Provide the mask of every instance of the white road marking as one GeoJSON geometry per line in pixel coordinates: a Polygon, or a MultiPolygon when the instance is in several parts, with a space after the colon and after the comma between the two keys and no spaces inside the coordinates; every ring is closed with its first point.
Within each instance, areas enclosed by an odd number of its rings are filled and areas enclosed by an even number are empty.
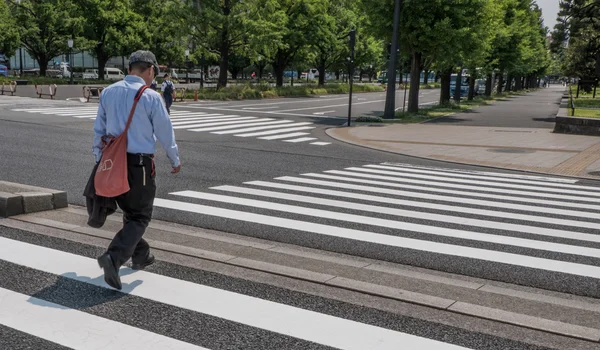
{"type": "Polygon", "coordinates": [[[124,350],[137,349],[162,350],[166,349],[197,350],[209,350],[207,349],[114,321],[26,295],[0,288],[0,324],[37,337],[74,349],[107,349],[124,350]]]}
{"type": "Polygon", "coordinates": [[[313,124],[309,122],[299,123],[295,123],[291,120],[281,120],[276,122],[271,122],[271,124],[286,124],[284,125],[272,125],[253,127],[246,128],[240,129],[215,132],[212,133],[219,134],[228,134],[243,133],[261,130],[272,129],[277,128],[297,126],[308,125],[313,124]]]}
{"type": "MultiPolygon", "coordinates": [[[[348,222],[363,224],[368,223],[369,225],[440,236],[490,243],[500,244],[539,250],[597,258],[600,258],[600,249],[528,239],[470,231],[462,230],[390,220],[326,210],[309,208],[300,206],[222,195],[192,191],[180,191],[169,194],[231,204],[235,204],[257,208],[348,222]]],[[[296,195],[269,193],[270,197],[290,199],[297,201],[341,207],[345,204],[347,208],[376,212],[375,209],[380,207],[296,195]]],[[[422,218],[429,216],[435,217],[431,214],[421,215],[413,213],[409,216],[406,211],[390,208],[383,213],[399,216],[422,218]]],[[[593,235],[564,231],[551,234],[548,229],[546,236],[568,238],[583,236],[588,237],[593,235]]],[[[247,193],[261,193],[270,192],[260,190],[244,189],[247,193]]],[[[511,224],[495,223],[496,227],[506,225],[506,229],[510,231],[511,224]]],[[[453,219],[448,217],[446,222],[455,222],[457,218],[453,219]]],[[[536,231],[536,227],[527,230],[531,233],[536,231]]],[[[227,186],[228,190],[233,191],[232,186],[227,186]]],[[[440,221],[442,217],[437,217],[440,221]]]]}
{"type": "Polygon", "coordinates": [[[374,233],[366,231],[345,228],[308,222],[233,210],[156,198],[154,206],[191,212],[199,214],[214,216],[284,228],[359,241],[446,255],[463,257],[537,269],[600,279],[600,267],[528,256],[503,252],[435,242],[374,233]]]}
{"type": "Polygon", "coordinates": [[[307,126],[305,127],[297,127],[282,129],[280,129],[272,131],[265,131],[252,133],[236,135],[234,136],[243,137],[252,137],[259,136],[276,134],[286,132],[298,131],[303,130],[308,130],[316,128],[307,126]]]}
{"type": "MultiPolygon", "coordinates": [[[[417,186],[406,184],[397,184],[358,178],[345,177],[339,176],[315,173],[307,173],[301,175],[333,180],[337,181],[334,182],[294,177],[284,177],[276,178],[277,180],[292,181],[313,184],[317,184],[314,181],[322,182],[328,185],[337,186],[344,183],[351,182],[360,183],[360,185],[347,185],[353,187],[345,187],[343,188],[359,189],[372,192],[386,193],[417,198],[437,198],[425,193],[401,191],[365,186],[360,186],[365,184],[369,184],[387,187],[409,189],[420,191],[452,194],[460,196],[480,197],[480,198],[522,202],[533,204],[568,207],[576,209],[576,211],[571,211],[571,216],[590,217],[594,218],[600,210],[600,206],[580,203],[566,202],[524,197],[491,194],[432,187],[427,185],[423,186],[417,186]],[[593,212],[586,212],[581,209],[587,209],[593,212]]],[[[457,197],[452,197],[438,196],[437,200],[458,201],[457,197]]],[[[475,199],[465,198],[465,203],[480,203],[484,205],[485,201],[481,202],[475,199]]],[[[537,210],[531,208],[530,211],[545,211],[552,212],[553,208],[541,207],[537,210]]],[[[502,202],[489,202],[491,204],[496,203],[498,207],[502,202]]]]}
{"type": "Polygon", "coordinates": [[[253,119],[254,120],[259,120],[255,117],[233,117],[227,118],[219,117],[215,117],[216,119],[209,118],[207,119],[202,120],[180,121],[172,122],[172,125],[176,126],[177,125],[188,125],[193,124],[195,125],[199,123],[211,123],[223,121],[237,121],[253,119]]]}
{"type": "Polygon", "coordinates": [[[317,138],[307,137],[302,137],[300,138],[288,140],[283,140],[283,142],[297,143],[302,142],[314,140],[318,139],[317,138]]]}
{"type": "Polygon", "coordinates": [[[187,125],[181,125],[172,127],[175,129],[185,129],[201,127],[219,126],[223,125],[240,124],[250,123],[254,122],[267,121],[273,120],[272,118],[268,118],[258,119],[252,118],[254,119],[245,120],[225,121],[206,123],[199,123],[187,125]]]}
{"type": "MultiPolygon", "coordinates": [[[[242,128],[258,126],[263,125],[267,125],[279,122],[280,123],[281,121],[272,122],[274,121],[268,121],[266,122],[252,122],[245,124],[240,125],[238,124],[234,125],[220,126],[204,128],[199,128],[188,130],[191,131],[198,132],[211,131],[212,133],[216,133],[213,131],[220,130],[228,130],[235,129],[236,133],[238,129],[242,128]]],[[[282,127],[285,125],[279,125],[276,127],[282,127]]]]}
{"type": "MultiPolygon", "coordinates": [[[[382,350],[397,350],[399,346],[415,349],[442,350],[457,350],[461,347],[353,321],[220,289],[143,271],[137,271],[133,273],[121,273],[123,288],[121,292],[143,298],[246,325],[335,348],[351,350],[377,349],[382,350]]],[[[94,259],[0,237],[0,258],[9,262],[45,272],[60,275],[71,271],[65,277],[102,287],[108,288],[102,278],[95,278],[101,274],[94,259]]],[[[154,204],[162,207],[167,206],[195,211],[209,209],[236,219],[236,212],[207,207],[196,206],[157,198],[154,204]]],[[[588,269],[581,269],[579,273],[587,273],[588,269]]],[[[121,271],[129,271],[127,267],[121,271]]]]}
{"type": "MultiPolygon", "coordinates": [[[[476,200],[457,197],[451,197],[412,192],[389,190],[373,187],[349,185],[335,187],[360,190],[372,190],[387,194],[403,194],[402,197],[412,197],[432,200],[493,207],[511,210],[517,210],[537,212],[557,215],[562,218],[555,218],[491,210],[459,206],[455,204],[449,205],[418,201],[375,196],[356,193],[292,185],[261,181],[252,181],[245,184],[327,195],[390,204],[436,210],[510,219],[578,227],[598,229],[599,223],[577,220],[561,219],[565,216],[575,216],[587,219],[600,219],[600,214],[594,213],[584,213],[576,211],[551,208],[542,208],[538,207],[499,202],[476,200]]],[[[317,180],[315,184],[322,185],[334,185],[336,184],[317,180]]],[[[590,238],[600,243],[600,235],[594,235],[590,238]]]]}
{"type": "Polygon", "coordinates": [[[311,133],[297,132],[296,133],[292,133],[280,135],[276,135],[270,136],[259,137],[259,139],[270,140],[274,140],[288,138],[306,135],[308,135],[311,133]]]}
{"type": "Polygon", "coordinates": [[[404,174],[407,172],[411,173],[427,174],[443,176],[449,176],[452,178],[458,177],[459,178],[464,178],[484,180],[490,180],[514,183],[541,185],[547,187],[560,187],[595,191],[600,192],[600,187],[585,186],[569,184],[554,183],[544,182],[533,180],[502,178],[493,178],[489,176],[478,175],[460,174],[454,173],[450,174],[445,172],[408,168],[403,168],[381,165],[365,165],[365,167],[379,169],[396,171],[400,174],[404,174]]]}
{"type": "Polygon", "coordinates": [[[514,178],[536,180],[541,181],[556,182],[571,183],[575,183],[579,181],[578,179],[569,179],[554,177],[547,177],[539,175],[533,175],[515,174],[495,172],[490,172],[470,170],[447,168],[431,167],[414,165],[410,164],[400,163],[386,162],[381,165],[389,165],[401,168],[406,168],[421,169],[441,171],[448,173],[459,173],[470,174],[485,175],[495,177],[499,177],[514,178]]]}

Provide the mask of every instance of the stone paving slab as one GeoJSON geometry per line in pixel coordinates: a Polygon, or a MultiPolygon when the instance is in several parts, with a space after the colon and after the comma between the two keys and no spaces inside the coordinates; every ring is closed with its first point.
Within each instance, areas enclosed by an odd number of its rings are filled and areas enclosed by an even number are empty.
{"type": "Polygon", "coordinates": [[[593,178],[600,178],[588,173],[600,170],[600,138],[589,136],[554,134],[551,129],[541,128],[512,128],[423,124],[394,124],[381,127],[360,126],[328,129],[326,134],[341,141],[361,146],[407,155],[461,163],[539,172],[552,174],[593,178]]]}

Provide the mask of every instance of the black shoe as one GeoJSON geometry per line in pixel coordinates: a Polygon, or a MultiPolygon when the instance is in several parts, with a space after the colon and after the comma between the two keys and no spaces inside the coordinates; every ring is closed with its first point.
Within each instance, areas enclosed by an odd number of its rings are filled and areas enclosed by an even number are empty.
{"type": "Polygon", "coordinates": [[[122,289],[121,281],[119,276],[119,272],[114,263],[109,253],[105,253],[97,259],[99,265],[104,271],[104,279],[107,284],[114,288],[118,290],[122,289]]]}
{"type": "Polygon", "coordinates": [[[145,261],[141,263],[133,263],[131,268],[134,270],[143,270],[148,266],[152,265],[155,261],[155,257],[151,254],[150,253],[148,257],[145,261]]]}

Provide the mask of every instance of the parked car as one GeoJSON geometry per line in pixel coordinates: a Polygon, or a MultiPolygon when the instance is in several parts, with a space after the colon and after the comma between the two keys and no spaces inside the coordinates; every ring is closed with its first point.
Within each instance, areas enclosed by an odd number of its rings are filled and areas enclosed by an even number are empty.
{"type": "Polygon", "coordinates": [[[8,67],[6,65],[0,64],[0,76],[3,76],[8,77],[8,67]]]}

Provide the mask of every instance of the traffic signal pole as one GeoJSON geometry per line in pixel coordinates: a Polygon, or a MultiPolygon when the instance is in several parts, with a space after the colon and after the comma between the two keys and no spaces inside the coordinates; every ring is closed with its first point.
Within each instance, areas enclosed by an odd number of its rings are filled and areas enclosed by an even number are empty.
{"type": "Polygon", "coordinates": [[[395,0],[394,21],[390,56],[387,75],[388,81],[386,99],[384,114],[384,119],[393,119],[395,116],[395,100],[396,66],[398,51],[398,40],[399,30],[400,14],[401,0],[395,0]]]}

